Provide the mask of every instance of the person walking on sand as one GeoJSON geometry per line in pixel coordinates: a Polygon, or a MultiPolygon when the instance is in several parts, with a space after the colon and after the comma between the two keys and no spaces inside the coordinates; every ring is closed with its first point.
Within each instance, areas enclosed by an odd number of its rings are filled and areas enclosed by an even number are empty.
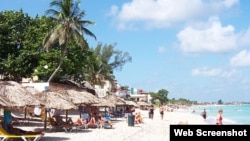
{"type": "Polygon", "coordinates": [[[161,120],[163,120],[164,112],[164,106],[162,104],[159,109],[160,110],[160,114],[161,120]]]}
{"type": "Polygon", "coordinates": [[[154,106],[152,104],[149,109],[149,118],[152,119],[153,119],[154,113],[154,106]]]}
{"type": "Polygon", "coordinates": [[[206,110],[205,108],[201,114],[201,116],[202,116],[204,120],[206,120],[207,114],[206,110]]]}
{"type": "Polygon", "coordinates": [[[224,110],[220,109],[219,108],[218,113],[216,120],[216,125],[222,125],[222,118],[223,120],[222,115],[223,111],[224,110]]]}

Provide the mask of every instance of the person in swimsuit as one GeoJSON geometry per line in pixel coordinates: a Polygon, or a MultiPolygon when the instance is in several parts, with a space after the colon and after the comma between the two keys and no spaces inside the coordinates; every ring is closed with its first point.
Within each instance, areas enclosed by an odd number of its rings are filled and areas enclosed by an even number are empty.
{"type": "Polygon", "coordinates": [[[154,113],[154,106],[152,104],[149,109],[149,118],[152,119],[153,119],[154,113]]]}
{"type": "Polygon", "coordinates": [[[224,110],[220,109],[219,108],[218,113],[216,120],[216,125],[222,125],[222,118],[223,120],[222,115],[223,111],[224,110]]]}
{"type": "Polygon", "coordinates": [[[161,105],[159,110],[160,110],[161,121],[162,119],[163,121],[164,111],[164,107],[165,106],[161,105]]]}
{"type": "Polygon", "coordinates": [[[201,114],[201,115],[204,119],[205,121],[207,116],[206,110],[205,108],[202,113],[201,114]]]}

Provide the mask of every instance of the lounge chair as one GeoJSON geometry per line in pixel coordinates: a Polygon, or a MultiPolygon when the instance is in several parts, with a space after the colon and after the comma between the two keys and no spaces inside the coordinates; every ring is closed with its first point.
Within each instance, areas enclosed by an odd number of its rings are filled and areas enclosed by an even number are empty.
{"type": "Polygon", "coordinates": [[[90,121],[87,123],[87,128],[99,128],[100,127],[98,123],[96,122],[95,117],[91,117],[90,121]]]}
{"type": "MultiPolygon", "coordinates": [[[[11,120],[10,118],[11,123],[19,123],[17,124],[21,125],[25,123],[28,123],[29,121],[29,119],[27,118],[25,119],[24,117],[18,116],[14,114],[11,113],[11,120]]],[[[2,115],[0,115],[0,119],[1,121],[4,120],[4,116],[2,115]]]]}
{"type": "Polygon", "coordinates": [[[77,128],[75,129],[84,128],[86,129],[87,127],[87,120],[81,119],[83,118],[79,118],[72,124],[77,128]]]}
{"type": "MultiPolygon", "coordinates": [[[[87,128],[88,128],[87,124],[88,126],[87,122],[88,123],[90,119],[90,117],[88,113],[82,113],[81,116],[81,121],[84,121],[87,123],[82,124],[82,127],[86,129],[87,128]]],[[[82,123],[83,123],[84,122],[82,122],[82,123]]]]}
{"type": "Polygon", "coordinates": [[[30,119],[26,117],[26,118],[22,116],[18,115],[15,113],[11,113],[12,119],[12,121],[17,123],[21,125],[27,123],[29,123],[30,119]]]}
{"type": "Polygon", "coordinates": [[[11,134],[6,131],[5,130],[5,129],[0,126],[0,135],[1,141],[9,141],[7,140],[12,139],[16,138],[14,139],[20,138],[24,141],[39,141],[44,135],[45,134],[40,134],[24,135],[17,135],[11,134]]]}
{"type": "Polygon", "coordinates": [[[49,117],[48,119],[49,125],[51,128],[51,130],[57,130],[62,129],[66,132],[71,132],[73,129],[74,125],[72,124],[58,124],[53,118],[49,117]]]}
{"type": "Polygon", "coordinates": [[[112,124],[111,117],[106,115],[107,116],[102,116],[99,121],[99,124],[100,128],[111,129],[112,128],[112,124]]]}

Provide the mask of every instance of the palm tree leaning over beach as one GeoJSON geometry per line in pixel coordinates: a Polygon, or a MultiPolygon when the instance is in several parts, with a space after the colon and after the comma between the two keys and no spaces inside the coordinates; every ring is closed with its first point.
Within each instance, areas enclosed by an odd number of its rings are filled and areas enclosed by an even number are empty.
{"type": "Polygon", "coordinates": [[[74,41],[79,47],[84,48],[88,46],[86,41],[84,38],[84,34],[86,34],[96,39],[96,37],[91,31],[84,27],[87,25],[94,24],[94,22],[87,20],[83,20],[81,19],[85,16],[85,12],[80,10],[79,5],[81,0],[77,0],[75,3],[74,0],[55,0],[50,3],[50,7],[54,7],[58,8],[59,12],[55,9],[50,9],[46,11],[46,14],[51,16],[50,17],[54,20],[56,20],[58,24],[46,35],[43,41],[43,46],[47,51],[57,43],[58,43],[61,49],[61,57],[58,66],[52,74],[48,80],[48,82],[50,82],[58,71],[63,63],[64,57],[67,56],[68,45],[69,41],[74,41]]]}

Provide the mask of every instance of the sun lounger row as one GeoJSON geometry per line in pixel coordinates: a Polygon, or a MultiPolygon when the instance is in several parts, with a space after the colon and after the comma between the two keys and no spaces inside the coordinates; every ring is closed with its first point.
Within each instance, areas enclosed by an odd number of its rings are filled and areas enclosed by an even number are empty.
{"type": "Polygon", "coordinates": [[[23,140],[24,141],[38,141],[45,135],[41,133],[42,134],[38,133],[40,134],[19,134],[21,135],[12,134],[8,133],[1,125],[0,128],[0,140],[3,141],[8,141],[10,139],[17,139],[19,138],[23,140]]]}

